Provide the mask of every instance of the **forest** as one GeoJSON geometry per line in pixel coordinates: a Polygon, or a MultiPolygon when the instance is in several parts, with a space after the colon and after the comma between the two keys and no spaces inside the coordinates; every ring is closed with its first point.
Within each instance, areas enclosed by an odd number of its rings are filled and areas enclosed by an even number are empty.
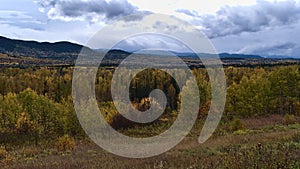
{"type": "MultiPolygon", "coordinates": [[[[27,68],[0,68],[0,77],[0,165],[18,168],[26,167],[30,168],[56,165],[54,164],[40,164],[35,165],[27,163],[41,158],[40,155],[49,156],[53,155],[72,154],[74,150],[82,144],[89,141],[77,119],[72,100],[72,79],[73,67],[31,67],[27,68]],[[46,147],[48,152],[39,152],[46,147]],[[24,161],[21,166],[15,161],[24,161]]],[[[294,130],[292,137],[295,141],[296,148],[292,158],[289,154],[284,155],[281,163],[274,162],[262,167],[288,165],[286,168],[300,167],[297,154],[300,148],[299,143],[300,133],[295,131],[299,130],[300,112],[300,65],[294,65],[283,66],[234,67],[230,66],[225,69],[227,88],[226,104],[223,117],[219,129],[214,133],[214,138],[235,134],[249,134],[249,138],[258,129],[255,125],[261,119],[265,119],[265,124],[270,123],[271,127],[281,126],[284,131],[294,130]]],[[[102,68],[98,70],[95,82],[95,92],[99,108],[105,112],[104,116],[109,124],[124,134],[143,137],[159,134],[170,126],[176,117],[180,106],[180,91],[176,82],[168,73],[155,69],[146,69],[138,74],[130,83],[130,97],[133,107],[142,111],[148,110],[150,106],[147,100],[152,89],[162,89],[167,97],[167,107],[161,117],[153,123],[145,124],[134,123],[124,118],[117,112],[112,100],[110,85],[115,69],[102,68]]],[[[208,113],[211,97],[209,78],[204,68],[191,69],[199,86],[200,103],[198,119],[195,125],[200,127],[208,113]]],[[[251,160],[246,164],[250,166],[257,162],[251,156],[252,150],[234,147],[230,149],[222,145],[221,155],[211,150],[212,161],[215,156],[224,160],[218,165],[236,168],[241,164],[228,163],[227,157],[240,158],[239,154],[231,153],[235,150],[248,155],[251,160]]],[[[275,152],[267,157],[263,156],[264,160],[271,158],[279,158],[280,155],[275,152]]],[[[165,166],[171,167],[174,165],[167,160],[165,166]]],[[[205,164],[203,168],[209,168],[212,164],[205,164]]],[[[151,159],[155,161],[152,165],[156,165],[157,159],[151,159]]],[[[76,164],[69,164],[66,168],[70,167],[76,164]]],[[[278,132],[276,128],[270,131],[278,132]]],[[[123,73],[120,78],[127,75],[123,73]]],[[[270,147],[278,145],[270,144],[270,147]]],[[[241,163],[245,166],[246,161],[241,163]]],[[[197,155],[191,153],[193,157],[197,155]]],[[[187,155],[183,156],[189,159],[187,155]]],[[[129,162],[137,164],[137,162],[129,162]]]]}

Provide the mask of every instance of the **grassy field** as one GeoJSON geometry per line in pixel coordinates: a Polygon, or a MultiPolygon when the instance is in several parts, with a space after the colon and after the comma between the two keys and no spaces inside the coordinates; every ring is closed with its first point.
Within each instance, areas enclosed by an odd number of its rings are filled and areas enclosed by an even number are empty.
{"type": "MultiPolygon", "coordinates": [[[[203,144],[198,144],[197,140],[206,117],[210,106],[210,87],[205,69],[193,69],[199,88],[201,104],[199,108],[199,116],[193,128],[184,140],[174,148],[158,156],[144,159],[132,159],[116,156],[105,151],[89,140],[85,135],[77,118],[71,95],[73,68],[29,68],[25,69],[13,68],[3,68],[0,73],[0,168],[57,169],[86,168],[177,168],[227,168],[231,169],[246,168],[284,168],[295,169],[300,168],[300,82],[300,68],[297,64],[289,66],[283,66],[248,68],[244,67],[239,68],[231,67],[225,68],[227,83],[227,98],[222,120],[211,138],[203,144]]],[[[107,69],[100,69],[95,84],[95,94],[101,111],[109,124],[123,134],[135,137],[148,137],[160,134],[169,128],[178,116],[180,94],[177,90],[175,83],[169,75],[158,70],[151,70],[143,72],[138,76],[134,78],[131,95],[133,108],[141,111],[146,110],[151,105],[147,101],[147,93],[153,89],[162,89],[169,99],[167,108],[160,118],[152,123],[141,125],[125,119],[117,111],[111,99],[110,87],[113,74],[113,70],[107,69]]],[[[127,109],[131,110],[130,104],[123,104],[127,109]]],[[[82,108],[88,110],[85,103],[82,108]]]]}
{"type": "MultiPolygon", "coordinates": [[[[4,156],[0,150],[1,164],[1,168],[55,169],[58,168],[65,169],[78,168],[84,168],[88,169],[95,168],[172,168],[184,168],[188,169],[199,168],[289,168],[300,168],[300,125],[298,117],[293,123],[287,124],[285,118],[279,115],[274,115],[268,117],[252,118],[242,119],[243,129],[234,131],[229,130],[232,124],[223,121],[213,136],[208,141],[201,145],[197,143],[197,139],[203,120],[198,120],[191,132],[181,143],[169,151],[158,156],[144,159],[130,159],[113,155],[103,150],[87,139],[77,139],[75,150],[59,151],[53,147],[51,143],[41,143],[36,146],[30,146],[25,143],[19,143],[15,145],[7,143],[5,148],[8,153],[4,156]]],[[[139,128],[133,128],[121,131],[128,135],[145,135],[143,136],[157,134],[169,125],[156,125],[155,127],[150,126],[139,128]]],[[[3,142],[3,136],[1,136],[3,142]]]]}

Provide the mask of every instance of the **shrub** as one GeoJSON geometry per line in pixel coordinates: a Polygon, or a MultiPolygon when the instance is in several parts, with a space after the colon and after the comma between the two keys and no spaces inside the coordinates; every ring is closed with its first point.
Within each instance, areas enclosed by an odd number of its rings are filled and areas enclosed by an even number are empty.
{"type": "Polygon", "coordinates": [[[34,123],[30,121],[29,117],[26,117],[28,116],[24,113],[22,113],[20,117],[19,117],[17,121],[17,125],[16,128],[18,133],[23,134],[28,134],[34,131],[35,127],[34,123]]]}
{"type": "Polygon", "coordinates": [[[295,114],[296,116],[300,116],[300,102],[296,102],[295,105],[295,114]]]}
{"type": "Polygon", "coordinates": [[[240,135],[247,134],[247,131],[245,130],[237,130],[232,133],[235,135],[240,135]]]}
{"type": "Polygon", "coordinates": [[[0,160],[5,160],[7,158],[8,154],[7,150],[4,148],[6,147],[0,146],[0,160]]]}
{"type": "Polygon", "coordinates": [[[105,118],[109,125],[115,129],[122,129],[127,128],[134,125],[134,122],[131,121],[126,118],[119,113],[115,112],[110,112],[110,114],[109,112],[105,118]]]}
{"type": "MultiPolygon", "coordinates": [[[[104,116],[106,121],[109,125],[115,129],[122,129],[127,128],[134,125],[134,122],[131,121],[124,117],[119,113],[118,112],[114,106],[114,103],[112,102],[105,102],[100,105],[100,109],[104,116]]],[[[123,108],[128,110],[125,111],[130,112],[131,105],[127,105],[122,103],[118,103],[125,107],[123,108]]]]}
{"type": "Polygon", "coordinates": [[[300,143],[300,134],[297,134],[293,136],[292,139],[293,142],[297,142],[300,143]]]}
{"type": "Polygon", "coordinates": [[[75,140],[68,135],[64,135],[66,136],[59,137],[55,143],[55,147],[57,150],[58,151],[63,151],[72,150],[74,149],[76,145],[75,140]]]}
{"type": "Polygon", "coordinates": [[[286,114],[284,117],[284,122],[286,125],[295,124],[296,122],[296,117],[294,115],[286,114]]]}
{"type": "Polygon", "coordinates": [[[22,156],[26,158],[34,157],[38,155],[39,153],[40,152],[36,149],[32,148],[27,148],[23,147],[21,153],[22,156]]]}
{"type": "Polygon", "coordinates": [[[201,106],[199,112],[200,110],[200,117],[206,117],[208,115],[211,104],[211,103],[212,102],[208,101],[201,106]]]}
{"type": "Polygon", "coordinates": [[[232,132],[240,130],[244,130],[245,128],[245,126],[239,118],[235,118],[232,122],[230,126],[230,129],[232,132]]]}

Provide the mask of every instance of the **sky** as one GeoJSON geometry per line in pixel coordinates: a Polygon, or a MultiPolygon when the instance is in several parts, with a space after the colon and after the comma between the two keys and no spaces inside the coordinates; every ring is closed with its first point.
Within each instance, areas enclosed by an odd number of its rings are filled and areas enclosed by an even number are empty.
{"type": "MultiPolygon", "coordinates": [[[[202,32],[209,38],[219,54],[225,52],[232,53],[255,54],[263,56],[273,56],[300,57],[300,5],[299,1],[293,0],[212,0],[154,0],[149,1],[141,0],[0,0],[0,35],[10,38],[17,39],[32,40],[53,42],[60,41],[68,41],[85,45],[94,34],[109,24],[125,16],[135,14],[141,14],[145,15],[153,13],[165,14],[174,16],[189,23],[202,32]]],[[[129,49],[131,45],[137,45],[133,43],[127,43],[129,49]]]]}

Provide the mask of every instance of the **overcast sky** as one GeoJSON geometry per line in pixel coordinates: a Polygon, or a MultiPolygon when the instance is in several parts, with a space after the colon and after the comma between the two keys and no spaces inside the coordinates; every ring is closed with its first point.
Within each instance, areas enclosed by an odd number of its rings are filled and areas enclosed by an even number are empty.
{"type": "Polygon", "coordinates": [[[291,0],[278,1],[270,0],[194,0],[150,0],[147,1],[141,0],[37,0],[0,0],[0,35],[12,38],[19,39],[45,41],[55,42],[56,41],[69,41],[85,45],[94,34],[106,25],[124,16],[138,13],[142,14],[159,13],[173,15],[190,23],[200,30],[204,32],[211,41],[219,53],[223,52],[251,54],[258,54],[263,56],[278,55],[300,57],[300,5],[299,1],[291,0]]]}

